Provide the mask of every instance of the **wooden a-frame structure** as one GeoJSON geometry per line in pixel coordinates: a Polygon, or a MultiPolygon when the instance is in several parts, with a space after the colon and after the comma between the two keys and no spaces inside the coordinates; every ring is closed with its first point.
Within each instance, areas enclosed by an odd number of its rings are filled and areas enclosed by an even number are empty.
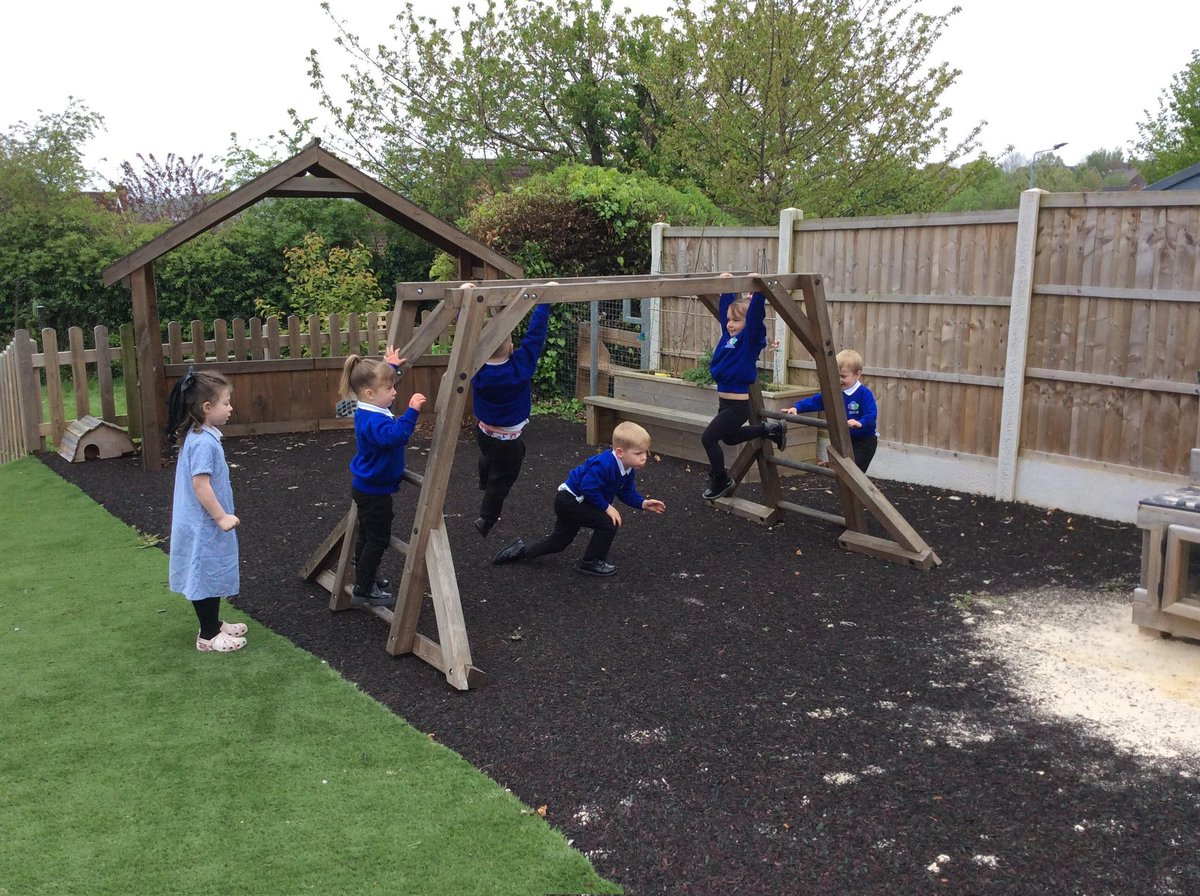
{"type": "Polygon", "coordinates": [[[299,153],[218,200],[109,266],[102,275],[105,287],[123,281],[131,288],[139,385],[139,402],[143,426],[143,465],[146,470],[158,470],[163,466],[163,430],[166,424],[166,382],[154,277],[154,260],[255,204],[267,198],[318,198],[353,199],[454,257],[464,277],[487,279],[523,276],[521,267],[321,147],[319,138],[314,138],[299,153]]]}
{"type": "MultiPolygon", "coordinates": [[[[420,358],[452,320],[457,324],[447,371],[437,398],[435,431],[424,475],[407,474],[421,489],[408,542],[393,536],[392,545],[406,556],[395,609],[373,608],[391,626],[385,649],[394,656],[412,652],[441,671],[451,686],[463,690],[483,684],[486,675],[473,665],[443,510],[471,377],[536,304],[696,295],[716,316],[721,292],[762,291],[779,316],[813,356],[829,419],[831,474],[837,481],[844,517],[838,517],[781,500],[779,464],[768,439],[746,443],[729,471],[739,484],[753,463],[758,465],[764,497],[761,504],[730,496],[713,502],[716,506],[762,523],[773,523],[789,510],[847,526],[838,543],[849,550],[927,569],[941,560],[854,464],[821,276],[813,274],[720,277],[706,273],[693,275],[565,279],[552,285],[530,281],[481,282],[464,289],[460,283],[441,284],[442,298],[400,351],[402,358],[420,358]],[[437,641],[415,631],[428,585],[439,635],[437,641]],[[867,532],[868,511],[892,538],[875,537],[867,532]],[[803,300],[794,299],[790,291],[800,291],[803,300]]],[[[358,522],[353,506],[300,572],[329,590],[331,610],[350,607],[350,562],[358,522]]],[[[761,393],[756,383],[751,391],[752,423],[763,416],[761,393]]],[[[773,415],[792,422],[826,425],[824,421],[773,415]]],[[[428,284],[433,295],[438,284],[428,284]]]]}

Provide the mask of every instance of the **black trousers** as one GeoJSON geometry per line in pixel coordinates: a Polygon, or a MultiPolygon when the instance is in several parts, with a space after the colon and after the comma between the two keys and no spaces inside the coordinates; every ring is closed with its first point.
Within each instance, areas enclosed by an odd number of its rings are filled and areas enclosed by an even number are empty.
{"type": "Polygon", "coordinates": [[[479,449],[478,476],[480,489],[484,492],[478,516],[493,523],[500,517],[505,499],[519,476],[526,450],[523,439],[502,440],[490,437],[477,428],[476,432],[479,449]]]}
{"type": "Polygon", "coordinates": [[[356,589],[363,593],[370,593],[376,580],[377,571],[384,553],[390,544],[394,514],[392,495],[370,495],[352,487],[352,496],[358,510],[358,531],[355,548],[356,578],[356,589]]]}
{"type": "Polygon", "coordinates": [[[876,452],[878,445],[878,439],[876,435],[861,439],[852,439],[852,446],[854,458],[856,464],[862,472],[866,472],[876,452]]]}
{"type": "Polygon", "coordinates": [[[765,437],[766,430],[764,425],[746,426],[750,413],[750,399],[736,399],[720,398],[718,412],[703,432],[701,440],[710,464],[710,477],[715,481],[724,480],[727,474],[721,442],[731,445],[738,444],[751,440],[765,437]]]}
{"type": "Polygon", "coordinates": [[[558,491],[554,500],[556,520],[553,532],[525,546],[524,558],[530,558],[563,551],[572,543],[581,528],[591,528],[593,532],[582,559],[586,561],[606,559],[618,528],[605,511],[586,501],[579,502],[569,491],[558,491]]]}

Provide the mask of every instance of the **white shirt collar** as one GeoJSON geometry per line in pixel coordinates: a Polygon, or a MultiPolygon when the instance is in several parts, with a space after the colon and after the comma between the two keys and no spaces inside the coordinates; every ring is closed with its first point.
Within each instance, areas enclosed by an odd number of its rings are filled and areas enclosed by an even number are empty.
{"type": "Polygon", "coordinates": [[[622,476],[626,475],[629,471],[629,468],[626,467],[621,460],[621,458],[616,455],[615,450],[612,451],[613,455],[616,460],[619,469],[622,476]]]}
{"type": "Polygon", "coordinates": [[[383,414],[392,419],[395,417],[389,408],[383,408],[360,400],[356,402],[356,408],[370,412],[383,414]]]}
{"type": "Polygon", "coordinates": [[[211,434],[220,442],[223,437],[221,432],[214,427],[207,424],[202,425],[202,430],[211,434]]]}
{"type": "Polygon", "coordinates": [[[858,389],[861,385],[861,381],[856,381],[853,385],[849,387],[842,390],[844,395],[849,396],[854,394],[858,389]]]}

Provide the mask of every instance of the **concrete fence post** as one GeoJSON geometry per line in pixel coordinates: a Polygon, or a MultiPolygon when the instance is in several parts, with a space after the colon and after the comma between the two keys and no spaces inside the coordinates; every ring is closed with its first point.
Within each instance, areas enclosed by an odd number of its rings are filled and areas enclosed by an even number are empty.
{"type": "MultiPolygon", "coordinates": [[[[642,370],[658,370],[661,366],[661,340],[662,336],[661,315],[661,298],[654,297],[643,302],[642,326],[644,338],[642,344],[642,370]]],[[[653,276],[663,274],[663,249],[665,237],[669,224],[656,222],[652,225],[651,238],[651,261],[650,274],[653,276]]]]}
{"type": "Polygon", "coordinates": [[[1014,272],[1009,319],[995,488],[995,498],[1011,502],[1016,496],[1016,481],[1027,356],[1038,225],[1041,197],[1046,194],[1038,188],[1022,192],[1018,216],[1014,272]]]}
{"type": "MultiPolygon", "coordinates": [[[[785,208],[780,213],[777,252],[777,273],[782,274],[796,273],[794,262],[795,228],[797,222],[803,220],[803,211],[795,208],[785,208]]],[[[788,384],[788,361],[790,357],[792,344],[792,333],[782,318],[776,314],[774,338],[779,342],[777,351],[773,354],[773,381],[780,384],[788,384]]]]}

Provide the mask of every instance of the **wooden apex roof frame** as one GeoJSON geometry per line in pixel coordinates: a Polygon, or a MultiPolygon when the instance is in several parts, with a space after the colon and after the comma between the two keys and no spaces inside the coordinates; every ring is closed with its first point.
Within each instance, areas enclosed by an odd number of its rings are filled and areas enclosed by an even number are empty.
{"type": "MultiPolygon", "coordinates": [[[[393,536],[392,546],[406,556],[395,609],[375,608],[374,612],[390,624],[386,648],[391,655],[413,653],[442,672],[450,686],[463,691],[483,684],[487,676],[473,664],[443,510],[470,379],[520,320],[537,304],[696,295],[716,315],[720,293],[759,290],[814,357],[827,411],[832,469],[812,467],[812,471],[836,478],[844,514],[843,518],[781,500],[779,462],[768,439],[746,443],[729,471],[739,484],[752,464],[758,465],[765,504],[727,496],[713,505],[763,524],[778,522],[787,510],[847,526],[838,543],[845,549],[925,569],[942,561],[851,460],[850,440],[821,277],[815,274],[719,277],[709,274],[562,279],[557,281],[483,281],[463,289],[462,282],[409,284],[439,302],[400,351],[401,357],[419,358],[452,320],[457,322],[448,366],[436,403],[436,423],[425,473],[405,476],[421,486],[408,542],[393,536]],[[427,587],[434,607],[438,641],[415,631],[427,587]],[[868,534],[866,514],[868,510],[890,535],[891,540],[868,534]],[[803,306],[790,295],[796,289],[802,294],[803,306]]],[[[331,591],[330,608],[336,611],[350,607],[350,546],[355,542],[357,519],[354,506],[300,571],[302,577],[331,591]]],[[[752,423],[765,416],[758,384],[751,391],[752,423]]],[[[769,414],[794,424],[811,422],[786,415],[769,414]]],[[[402,333],[390,332],[392,345],[402,333]]]]}
{"type": "Polygon", "coordinates": [[[156,259],[265,198],[351,198],[455,257],[461,270],[471,275],[521,277],[524,269],[321,147],[316,137],[295,156],[279,164],[110,265],[102,274],[105,287],[124,281],[130,287],[137,352],[140,406],[143,422],[143,464],[147,470],[161,469],[165,420],[166,385],[153,266],[156,259]]]}

